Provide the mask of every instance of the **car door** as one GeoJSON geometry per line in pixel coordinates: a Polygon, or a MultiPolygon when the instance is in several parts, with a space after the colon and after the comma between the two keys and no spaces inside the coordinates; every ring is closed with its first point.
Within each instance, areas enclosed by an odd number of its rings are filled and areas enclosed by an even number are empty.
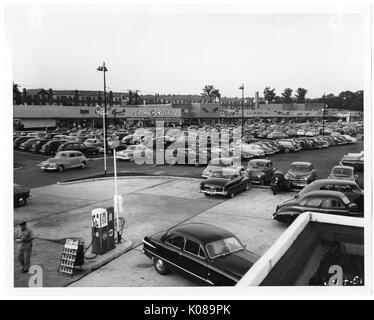
{"type": "Polygon", "coordinates": [[[165,245],[160,252],[165,260],[168,264],[170,268],[178,272],[183,272],[183,268],[181,264],[182,258],[182,251],[184,247],[184,244],[185,240],[183,236],[178,234],[171,234],[164,241],[165,245]]]}
{"type": "Polygon", "coordinates": [[[72,152],[68,154],[68,158],[65,166],[67,168],[71,168],[75,166],[76,161],[76,157],[74,152],[72,152]]]}
{"type": "Polygon", "coordinates": [[[319,209],[322,202],[322,199],[318,198],[308,198],[303,201],[299,201],[294,207],[299,210],[303,212],[308,211],[315,212],[319,212],[319,209]]]}
{"type": "Polygon", "coordinates": [[[209,271],[207,267],[207,261],[205,253],[200,243],[190,239],[186,238],[185,243],[182,254],[181,261],[183,268],[185,268],[187,273],[198,281],[204,284],[213,284],[209,279],[209,271]]]}

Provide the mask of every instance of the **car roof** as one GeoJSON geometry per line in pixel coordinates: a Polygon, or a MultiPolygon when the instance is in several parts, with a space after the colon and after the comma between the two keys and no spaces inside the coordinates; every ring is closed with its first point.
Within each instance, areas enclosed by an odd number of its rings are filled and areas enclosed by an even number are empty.
{"type": "Polygon", "coordinates": [[[344,193],[338,191],[326,190],[318,190],[316,191],[312,191],[305,194],[302,198],[311,197],[318,197],[323,198],[336,197],[341,198],[346,197],[344,193]]]}
{"type": "Polygon", "coordinates": [[[268,159],[253,159],[248,162],[260,162],[269,163],[272,161],[268,159]]]}
{"type": "Polygon", "coordinates": [[[188,237],[193,238],[200,241],[201,243],[206,244],[219,240],[234,236],[234,234],[227,230],[213,225],[202,223],[190,223],[188,224],[181,225],[170,230],[169,232],[176,232],[187,236],[188,237]]]}
{"type": "Polygon", "coordinates": [[[297,162],[292,162],[291,165],[304,165],[308,166],[313,165],[311,164],[313,163],[309,162],[295,161],[297,162]]]}
{"type": "Polygon", "coordinates": [[[343,169],[347,169],[354,170],[354,168],[350,166],[338,165],[334,166],[332,169],[340,168],[343,169]]]}
{"type": "Polygon", "coordinates": [[[238,170],[230,168],[231,167],[228,167],[224,168],[215,169],[211,172],[224,172],[226,174],[237,174],[238,172],[238,170]]]}
{"type": "Polygon", "coordinates": [[[340,179],[320,179],[316,180],[307,186],[313,187],[316,186],[329,185],[327,184],[341,185],[345,185],[347,184],[352,185],[356,185],[358,184],[353,181],[340,179]]]}

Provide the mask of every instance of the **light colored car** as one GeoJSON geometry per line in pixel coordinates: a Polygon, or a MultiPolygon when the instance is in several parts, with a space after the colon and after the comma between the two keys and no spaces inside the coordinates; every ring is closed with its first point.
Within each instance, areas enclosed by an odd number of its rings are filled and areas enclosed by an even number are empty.
{"type": "Polygon", "coordinates": [[[327,178],[330,179],[347,180],[356,182],[357,184],[358,178],[358,174],[357,176],[354,172],[354,168],[350,166],[349,166],[337,165],[339,166],[334,166],[331,171],[330,176],[327,178]]]}
{"type": "Polygon", "coordinates": [[[153,156],[153,150],[150,149],[143,145],[131,145],[127,147],[127,149],[120,151],[116,153],[116,158],[120,160],[129,161],[134,161],[134,154],[138,153],[140,157],[147,157],[153,156]]]}
{"type": "Polygon", "coordinates": [[[84,144],[88,147],[102,147],[104,145],[104,141],[100,139],[94,138],[89,138],[84,141],[84,144]]]}
{"type": "Polygon", "coordinates": [[[215,158],[210,161],[208,165],[204,170],[202,174],[202,178],[208,178],[210,175],[214,170],[223,168],[236,169],[240,172],[245,169],[243,168],[245,167],[237,165],[235,159],[231,158],[215,158]]]}
{"type": "Polygon", "coordinates": [[[68,151],[61,151],[57,153],[55,157],[47,159],[47,160],[40,163],[39,166],[45,171],[56,171],[61,172],[66,169],[75,168],[81,167],[79,168],[86,168],[88,163],[88,159],[79,151],[72,151],[66,150],[68,151]]]}

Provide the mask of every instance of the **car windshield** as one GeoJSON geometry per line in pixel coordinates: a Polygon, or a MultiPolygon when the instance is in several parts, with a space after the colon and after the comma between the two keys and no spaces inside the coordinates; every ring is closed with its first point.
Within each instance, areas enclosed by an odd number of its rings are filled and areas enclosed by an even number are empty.
{"type": "Polygon", "coordinates": [[[333,175],[350,176],[352,175],[352,170],[347,168],[334,168],[332,174],[333,172],[333,175]]]}
{"type": "Polygon", "coordinates": [[[310,171],[310,167],[309,166],[301,165],[291,165],[290,167],[290,171],[301,172],[308,172],[310,171]]]}
{"type": "Polygon", "coordinates": [[[220,240],[207,244],[206,248],[209,255],[211,259],[217,258],[217,257],[235,252],[244,249],[244,247],[241,243],[235,236],[220,240]]]}
{"type": "Polygon", "coordinates": [[[209,166],[228,167],[233,165],[233,164],[232,160],[229,160],[225,159],[227,160],[216,158],[218,159],[213,159],[209,162],[209,166]]]}
{"type": "Polygon", "coordinates": [[[249,167],[254,168],[263,168],[265,167],[265,163],[263,162],[252,162],[252,161],[248,163],[249,167]]]}

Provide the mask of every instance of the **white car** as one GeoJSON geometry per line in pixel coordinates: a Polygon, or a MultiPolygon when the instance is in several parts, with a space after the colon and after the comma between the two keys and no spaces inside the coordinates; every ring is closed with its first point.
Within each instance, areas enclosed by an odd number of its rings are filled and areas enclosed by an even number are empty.
{"type": "Polygon", "coordinates": [[[66,169],[75,168],[81,167],[80,168],[87,168],[88,159],[79,151],[68,150],[66,151],[61,151],[56,153],[55,157],[47,159],[47,160],[40,163],[39,166],[45,171],[56,171],[61,172],[66,169]]]}
{"type": "Polygon", "coordinates": [[[209,177],[210,175],[214,170],[223,168],[236,169],[240,172],[245,169],[243,168],[245,167],[237,165],[235,159],[231,158],[215,158],[210,161],[208,165],[204,170],[202,174],[202,178],[205,179],[209,177]]]}
{"type": "Polygon", "coordinates": [[[134,153],[138,153],[139,151],[139,155],[142,157],[153,155],[153,150],[150,149],[143,145],[129,145],[126,150],[123,150],[116,153],[116,158],[120,160],[129,161],[134,161],[134,153]]]}

